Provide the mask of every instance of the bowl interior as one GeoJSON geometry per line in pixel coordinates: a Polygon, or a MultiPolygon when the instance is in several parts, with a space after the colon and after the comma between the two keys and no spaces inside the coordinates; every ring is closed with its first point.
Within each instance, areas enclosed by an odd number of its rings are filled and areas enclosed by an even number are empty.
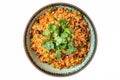
{"type": "Polygon", "coordinates": [[[43,8],[39,10],[37,10],[39,11],[35,13],[29,22],[26,29],[25,34],[25,38],[24,36],[25,44],[24,42],[25,46],[25,49],[27,53],[28,56],[34,65],[39,69],[50,74],[59,75],[63,75],[63,76],[72,74],[77,72],[84,68],[90,61],[94,54],[96,46],[96,35],[94,27],[91,21],[87,15],[80,9],[74,6],[66,4],[52,4],[47,6],[46,6],[43,8]],[[64,7],[74,10],[80,11],[87,22],[89,26],[90,30],[91,37],[90,41],[91,45],[90,46],[90,50],[88,54],[88,55],[83,63],[74,67],[72,67],[68,69],[63,69],[62,70],[56,69],[51,67],[53,66],[44,63],[40,63],[38,58],[35,56],[34,52],[30,51],[30,37],[29,32],[33,24],[37,18],[41,15],[47,10],[51,7],[64,7]]]}

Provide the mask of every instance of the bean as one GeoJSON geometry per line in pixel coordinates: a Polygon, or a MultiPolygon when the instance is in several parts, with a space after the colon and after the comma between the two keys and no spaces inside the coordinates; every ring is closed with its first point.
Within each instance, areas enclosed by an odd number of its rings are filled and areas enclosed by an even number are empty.
{"type": "Polygon", "coordinates": [[[62,56],[62,60],[64,60],[65,59],[67,55],[65,54],[63,55],[62,56]]]}
{"type": "Polygon", "coordinates": [[[57,10],[57,8],[55,8],[52,10],[53,12],[57,10]]]}
{"type": "Polygon", "coordinates": [[[35,53],[38,58],[40,58],[41,54],[38,52],[35,53]]]}
{"type": "Polygon", "coordinates": [[[35,32],[36,34],[40,34],[42,33],[38,30],[36,30],[35,32]]]}
{"type": "Polygon", "coordinates": [[[39,22],[39,18],[35,20],[38,24],[39,22]]]}
{"type": "Polygon", "coordinates": [[[34,38],[33,37],[32,33],[31,35],[30,33],[30,39],[34,38]]]}

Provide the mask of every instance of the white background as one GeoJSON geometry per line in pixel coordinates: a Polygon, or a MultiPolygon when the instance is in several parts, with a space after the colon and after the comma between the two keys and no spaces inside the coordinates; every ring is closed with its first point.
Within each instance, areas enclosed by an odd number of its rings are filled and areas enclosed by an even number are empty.
{"type": "Polygon", "coordinates": [[[112,80],[120,80],[120,4],[119,0],[62,0],[13,0],[0,0],[0,80],[62,80],[112,80]],[[23,36],[26,25],[31,16],[40,8],[52,2],[66,2],[70,3],[79,7],[87,13],[90,17],[94,23],[97,31],[98,39],[97,51],[93,59],[90,63],[85,69],[78,73],[74,75],[66,77],[55,77],[47,75],[41,72],[34,67],[30,62],[25,53],[23,45],[23,36]]]}

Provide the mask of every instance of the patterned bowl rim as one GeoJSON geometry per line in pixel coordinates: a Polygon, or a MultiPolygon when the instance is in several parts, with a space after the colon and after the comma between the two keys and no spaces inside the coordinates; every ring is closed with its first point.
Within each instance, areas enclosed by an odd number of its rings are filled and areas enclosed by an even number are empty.
{"type": "Polygon", "coordinates": [[[24,49],[27,56],[31,63],[40,71],[48,75],[56,77],[66,77],[77,73],[81,71],[90,63],[94,56],[97,48],[98,40],[97,33],[94,25],[91,19],[83,10],[76,6],[72,4],[68,3],[60,2],[55,2],[57,3],[52,3],[48,4],[45,6],[37,10],[32,16],[28,22],[26,27],[25,30],[23,38],[24,49]],[[25,38],[27,33],[27,29],[28,29],[31,22],[36,15],[40,13],[40,12],[48,7],[52,6],[56,6],[54,5],[64,5],[71,6],[77,9],[86,15],[86,16],[89,20],[92,25],[92,27],[94,30],[96,40],[95,43],[95,45],[96,43],[95,48],[93,52],[93,55],[92,55],[90,60],[88,61],[86,65],[77,71],[71,73],[66,75],[64,74],[60,74],[48,72],[43,69],[42,69],[37,65],[35,63],[31,57],[28,51],[27,50],[25,42],[26,44],[26,38],[25,38]]]}

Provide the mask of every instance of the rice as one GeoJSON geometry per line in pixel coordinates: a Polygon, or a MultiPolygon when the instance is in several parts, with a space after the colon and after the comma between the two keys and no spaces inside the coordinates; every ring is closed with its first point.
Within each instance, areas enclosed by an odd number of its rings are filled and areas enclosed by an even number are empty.
{"type": "Polygon", "coordinates": [[[30,35],[32,35],[31,39],[30,40],[31,45],[30,48],[33,52],[34,51],[37,57],[38,59],[39,57],[40,62],[52,65],[52,67],[60,69],[66,68],[73,67],[77,65],[82,63],[84,61],[88,54],[90,47],[90,30],[88,26],[88,24],[82,15],[81,12],[73,10],[69,10],[68,8],[53,8],[52,10],[48,10],[44,13],[37,19],[33,25],[31,30],[30,31],[30,35]],[[65,50],[63,50],[61,54],[62,58],[61,59],[57,59],[53,54],[56,50],[53,50],[48,52],[42,45],[43,44],[46,39],[47,41],[47,37],[45,37],[42,33],[43,31],[48,30],[48,24],[52,23],[58,25],[59,25],[58,20],[61,20],[59,19],[64,19],[68,21],[69,23],[69,28],[73,29],[74,33],[73,31],[74,36],[73,41],[75,45],[74,46],[79,50],[76,50],[73,54],[67,55],[66,54],[65,50]]]}

